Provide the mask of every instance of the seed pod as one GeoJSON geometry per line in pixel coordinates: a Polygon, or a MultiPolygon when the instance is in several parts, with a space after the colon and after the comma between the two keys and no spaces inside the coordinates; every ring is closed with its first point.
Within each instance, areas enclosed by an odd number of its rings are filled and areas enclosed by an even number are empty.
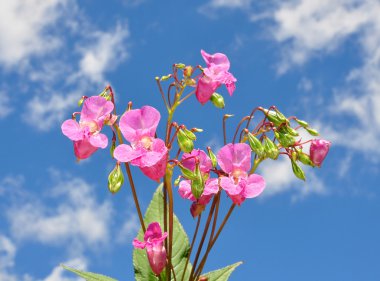
{"type": "Polygon", "coordinates": [[[216,156],[212,151],[210,147],[207,147],[208,153],[212,163],[212,166],[215,168],[217,165],[217,160],[216,156]]]}
{"type": "Polygon", "coordinates": [[[181,129],[178,132],[177,137],[177,141],[180,148],[183,152],[185,152],[189,153],[193,150],[194,146],[194,144],[192,140],[188,138],[188,137],[185,132],[181,129]]]}
{"type": "Polygon", "coordinates": [[[305,128],[309,126],[309,124],[305,121],[297,119],[294,120],[302,127],[305,128]]]}
{"type": "Polygon", "coordinates": [[[213,104],[218,108],[219,108],[223,109],[225,106],[223,95],[222,97],[221,95],[217,93],[213,93],[210,99],[213,104]]]}
{"type": "Polygon", "coordinates": [[[205,183],[200,170],[199,163],[199,161],[196,165],[195,171],[196,179],[192,180],[191,183],[191,189],[193,196],[197,199],[202,195],[204,188],[205,183]]]}
{"type": "Polygon", "coordinates": [[[277,146],[277,145],[274,144],[269,138],[265,136],[264,139],[264,151],[266,156],[274,160],[278,158],[279,154],[279,150],[277,146]]]}
{"type": "Polygon", "coordinates": [[[298,178],[305,181],[306,179],[304,171],[302,169],[295,161],[291,160],[292,168],[293,172],[297,178],[298,178]]]}
{"type": "Polygon", "coordinates": [[[115,167],[110,173],[108,177],[108,188],[110,192],[114,194],[118,192],[121,188],[124,182],[124,177],[119,163],[117,163],[115,167]]]}
{"type": "Polygon", "coordinates": [[[264,152],[264,148],[260,140],[255,137],[252,133],[248,133],[248,137],[249,143],[250,146],[252,151],[256,153],[259,158],[260,158],[264,157],[265,153],[264,152]]]}
{"type": "Polygon", "coordinates": [[[314,136],[318,136],[319,134],[317,130],[307,127],[305,128],[310,135],[314,136]]]}

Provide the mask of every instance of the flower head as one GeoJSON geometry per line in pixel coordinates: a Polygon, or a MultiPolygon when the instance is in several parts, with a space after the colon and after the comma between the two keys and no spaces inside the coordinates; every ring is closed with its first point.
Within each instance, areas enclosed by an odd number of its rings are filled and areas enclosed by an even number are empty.
{"type": "Polygon", "coordinates": [[[166,238],[168,234],[165,231],[163,234],[161,228],[158,222],[152,222],[148,227],[144,235],[144,241],[139,241],[136,237],[133,241],[133,247],[141,249],[146,249],[148,258],[152,271],[158,276],[164,268],[166,264],[166,250],[163,243],[166,238]]]}
{"type": "Polygon", "coordinates": [[[239,205],[247,198],[252,198],[261,194],[265,187],[265,180],[259,175],[255,174],[247,175],[251,167],[251,151],[250,146],[244,143],[232,144],[230,143],[221,148],[217,156],[219,166],[221,167],[224,172],[228,174],[228,177],[220,177],[220,184],[235,204],[239,205]]]}
{"type": "Polygon", "coordinates": [[[323,161],[327,155],[331,144],[329,141],[321,139],[314,139],[316,140],[312,140],[310,147],[310,158],[314,165],[320,167],[323,161]]]}
{"type": "Polygon", "coordinates": [[[155,137],[156,129],[160,119],[160,113],[154,108],[150,106],[145,106],[140,109],[131,110],[127,112],[121,117],[119,127],[125,139],[129,141],[131,145],[122,144],[116,147],[114,152],[114,156],[118,161],[125,162],[129,162],[133,165],[138,166],[145,175],[154,180],[159,180],[165,174],[167,155],[168,150],[163,140],[155,137]]]}
{"type": "Polygon", "coordinates": [[[61,129],[64,135],[74,142],[74,152],[78,159],[83,159],[87,158],[95,152],[99,148],[105,148],[108,143],[108,137],[100,132],[105,122],[116,119],[110,115],[114,107],[112,102],[108,101],[103,97],[97,96],[93,96],[86,99],[83,104],[79,122],[71,119],[67,120],[62,124],[61,129]]]}
{"type": "Polygon", "coordinates": [[[204,68],[202,77],[199,79],[196,90],[196,96],[199,102],[202,104],[206,103],[211,97],[217,88],[223,84],[225,84],[230,95],[232,95],[235,89],[236,78],[228,71],[230,67],[230,63],[226,55],[220,53],[216,53],[211,55],[202,50],[201,51],[202,56],[206,62],[207,68],[204,68]]]}

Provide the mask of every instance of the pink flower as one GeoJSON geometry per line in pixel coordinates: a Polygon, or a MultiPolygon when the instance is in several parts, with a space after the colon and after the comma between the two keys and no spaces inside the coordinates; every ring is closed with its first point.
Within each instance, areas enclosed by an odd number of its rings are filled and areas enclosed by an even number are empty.
{"type": "Polygon", "coordinates": [[[310,158],[314,165],[320,167],[323,161],[327,155],[328,154],[331,143],[331,142],[321,139],[314,139],[316,140],[312,140],[310,147],[310,158]]]}
{"type": "Polygon", "coordinates": [[[122,133],[126,140],[131,141],[131,145],[122,144],[116,147],[114,151],[114,156],[118,161],[125,162],[129,162],[133,165],[138,166],[145,175],[154,180],[158,180],[165,175],[167,155],[168,150],[163,140],[154,137],[160,118],[160,113],[154,108],[149,106],[145,106],[140,109],[131,110],[127,112],[121,117],[119,126],[122,133]]]}
{"type": "Polygon", "coordinates": [[[247,175],[251,167],[251,149],[248,145],[244,143],[232,144],[230,143],[221,148],[217,156],[218,163],[222,170],[228,174],[228,177],[220,177],[220,184],[235,204],[239,205],[247,198],[252,198],[261,194],[265,187],[265,180],[259,175],[255,174],[247,175]]]}
{"type": "Polygon", "coordinates": [[[158,222],[152,222],[148,227],[144,235],[144,242],[140,241],[135,238],[133,241],[133,246],[136,248],[142,249],[146,248],[149,263],[153,272],[157,275],[159,275],[165,267],[166,263],[166,250],[163,243],[168,234],[165,231],[163,234],[161,228],[158,222]]]}
{"type": "Polygon", "coordinates": [[[82,159],[88,158],[91,155],[99,148],[105,148],[108,143],[108,137],[100,132],[105,122],[116,120],[111,114],[114,107],[113,103],[100,96],[93,96],[86,99],[83,104],[79,122],[71,119],[67,120],[62,124],[61,129],[64,135],[74,142],[74,151],[77,158],[82,159]]]}
{"type": "Polygon", "coordinates": [[[196,90],[196,96],[199,102],[202,104],[206,103],[211,97],[217,88],[223,84],[225,84],[230,95],[232,95],[235,89],[236,78],[228,71],[230,67],[230,63],[226,55],[220,53],[216,53],[211,55],[202,50],[201,51],[202,56],[206,62],[207,68],[204,68],[203,74],[201,78],[199,79],[196,90]]]}
{"type": "MultiPolygon", "coordinates": [[[[191,180],[184,180],[180,182],[178,191],[181,197],[193,201],[193,203],[190,209],[192,216],[196,217],[204,210],[206,206],[210,201],[213,196],[219,191],[218,179],[207,179],[205,185],[202,195],[200,196],[198,200],[193,196],[191,189],[191,180]]],[[[212,168],[212,164],[211,160],[204,151],[198,149],[194,149],[191,153],[184,153],[182,157],[182,161],[183,166],[190,170],[195,171],[196,159],[198,159],[199,163],[199,167],[202,174],[205,178],[209,176],[210,171],[212,168]]]]}

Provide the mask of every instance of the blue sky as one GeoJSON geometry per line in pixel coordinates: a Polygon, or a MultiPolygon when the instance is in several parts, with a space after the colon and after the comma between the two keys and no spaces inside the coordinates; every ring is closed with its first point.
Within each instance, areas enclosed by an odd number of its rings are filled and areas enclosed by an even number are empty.
{"type": "MultiPolygon", "coordinates": [[[[265,177],[268,186],[261,198],[246,201],[233,215],[209,260],[205,270],[212,270],[241,260],[245,262],[232,275],[231,280],[380,280],[380,219],[379,179],[380,115],[380,5],[376,0],[324,0],[266,1],[244,0],[175,1],[129,0],[97,1],[55,0],[5,0],[0,3],[0,125],[1,132],[0,209],[0,281],[72,281],[77,279],[61,270],[58,265],[62,263],[112,276],[120,280],[133,280],[131,241],[137,232],[138,224],[128,184],[114,197],[107,191],[107,174],[114,166],[107,150],[99,151],[88,160],[76,164],[71,142],[61,134],[60,123],[77,110],[76,104],[80,96],[98,94],[108,82],[116,91],[120,109],[132,100],[136,108],[146,104],[164,109],[153,77],[170,73],[171,63],[204,64],[199,51],[226,53],[231,61],[231,71],[238,80],[236,91],[231,99],[223,89],[227,107],[221,112],[208,103],[202,107],[193,99],[177,112],[177,120],[191,127],[198,126],[206,131],[197,139],[197,146],[221,147],[221,117],[226,113],[236,114],[229,129],[254,107],[276,105],[287,115],[296,115],[308,121],[333,143],[330,153],[322,168],[307,170],[308,181],[304,183],[293,177],[289,162],[282,160],[265,162],[258,172],[265,177]]],[[[157,183],[143,177],[138,169],[133,169],[143,207],[147,205],[157,183]]],[[[189,215],[189,203],[177,198],[175,210],[189,234],[195,223],[189,215]]],[[[161,122],[159,134],[165,129],[161,122]]]]}

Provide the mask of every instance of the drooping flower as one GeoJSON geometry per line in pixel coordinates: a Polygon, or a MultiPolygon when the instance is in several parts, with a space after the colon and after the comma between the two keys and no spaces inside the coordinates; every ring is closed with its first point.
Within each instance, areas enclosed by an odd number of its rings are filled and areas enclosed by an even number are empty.
{"type": "Polygon", "coordinates": [[[216,53],[211,55],[207,53],[203,50],[201,50],[202,56],[206,62],[207,68],[204,68],[202,77],[198,81],[196,89],[196,96],[199,102],[202,104],[206,103],[211,97],[218,87],[225,84],[230,95],[232,95],[235,89],[236,78],[228,71],[230,67],[230,63],[226,55],[221,53],[216,53]]]}
{"type": "Polygon", "coordinates": [[[218,193],[219,189],[218,179],[208,178],[210,171],[212,168],[212,164],[211,160],[204,151],[198,149],[194,149],[191,153],[184,153],[182,157],[182,162],[183,166],[192,171],[195,171],[196,165],[196,160],[200,161],[199,162],[199,168],[203,178],[207,178],[203,191],[200,197],[197,200],[194,196],[191,189],[191,180],[183,180],[179,183],[179,187],[178,191],[181,197],[189,200],[193,201],[191,206],[190,211],[193,217],[197,217],[205,208],[215,194],[218,193]]]}
{"type": "Polygon", "coordinates": [[[235,204],[240,205],[247,198],[252,198],[261,194],[265,187],[265,180],[259,175],[255,174],[247,175],[251,167],[251,151],[250,146],[244,143],[232,144],[230,143],[221,148],[217,156],[218,162],[219,165],[224,172],[228,174],[228,178],[224,176],[220,178],[220,185],[226,192],[235,204]]]}
{"type": "Polygon", "coordinates": [[[320,167],[323,161],[327,155],[328,154],[331,143],[329,141],[321,139],[315,139],[311,141],[310,150],[310,158],[311,160],[315,166],[320,167]]]}
{"type": "Polygon", "coordinates": [[[105,148],[108,143],[108,137],[100,132],[105,122],[109,121],[114,122],[115,118],[111,114],[114,107],[113,103],[100,96],[93,96],[86,99],[83,104],[79,122],[72,119],[67,120],[62,124],[61,129],[64,135],[74,142],[74,153],[78,159],[84,159],[90,156],[99,148],[105,148]]]}
{"type": "Polygon", "coordinates": [[[167,153],[168,151],[163,140],[155,137],[156,130],[160,119],[160,113],[154,108],[150,106],[145,106],[140,109],[131,110],[127,112],[121,117],[119,125],[122,134],[132,145],[122,144],[116,147],[114,151],[114,157],[121,162],[129,162],[133,165],[138,166],[145,175],[154,180],[158,180],[164,176],[166,167],[167,153]]]}
{"type": "Polygon", "coordinates": [[[165,267],[166,263],[166,250],[164,246],[164,241],[168,235],[167,232],[162,233],[161,227],[158,222],[150,223],[144,235],[144,241],[139,241],[136,237],[133,241],[133,245],[135,248],[144,249],[145,247],[148,257],[149,263],[153,272],[157,275],[159,275],[165,267]]]}

